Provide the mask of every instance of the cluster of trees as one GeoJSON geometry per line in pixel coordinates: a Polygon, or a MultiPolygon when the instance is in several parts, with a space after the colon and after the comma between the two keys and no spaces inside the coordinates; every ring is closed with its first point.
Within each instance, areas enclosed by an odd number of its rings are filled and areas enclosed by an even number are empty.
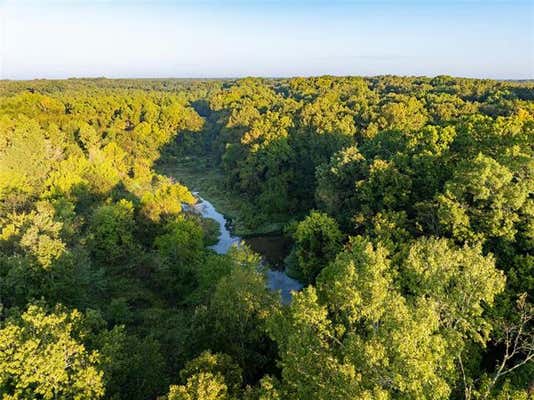
{"type": "Polygon", "coordinates": [[[294,304],[283,312],[283,329],[271,331],[279,348],[279,362],[284,398],[370,398],[391,397],[424,398],[513,396],[533,384],[532,330],[530,298],[533,291],[534,249],[534,89],[533,84],[460,79],[442,76],[433,78],[378,77],[374,78],[319,78],[279,80],[244,79],[212,91],[208,101],[210,126],[201,137],[208,155],[218,161],[227,179],[227,186],[245,198],[242,208],[251,225],[274,220],[286,221],[295,246],[287,261],[290,272],[312,288],[296,296],[294,304]],[[402,352],[394,337],[415,341],[402,352]],[[512,357],[506,342],[511,334],[517,346],[512,357]],[[431,331],[419,331],[423,325],[431,331]]]}
{"type": "Polygon", "coordinates": [[[263,315],[275,301],[273,295],[265,291],[261,273],[256,268],[257,259],[245,249],[219,256],[206,248],[209,238],[205,223],[196,215],[184,210],[184,204],[192,204],[196,200],[186,187],[168,177],[157,174],[153,166],[165,145],[183,135],[202,129],[204,121],[191,106],[186,87],[181,93],[115,88],[102,88],[76,81],[71,88],[69,82],[51,83],[42,90],[15,89],[22,83],[4,83],[10,91],[0,98],[0,399],[152,399],[167,392],[170,384],[187,383],[190,377],[179,373],[191,359],[201,366],[212,361],[233,366],[246,384],[274,362],[273,344],[261,334],[263,315]],[[249,362],[259,368],[240,372],[249,362]],[[225,348],[232,356],[215,353],[225,348]]]}
{"type": "Polygon", "coordinates": [[[4,399],[154,399],[160,396],[169,400],[384,399],[527,399],[534,383],[534,347],[532,294],[534,286],[534,88],[531,84],[449,78],[383,78],[246,79],[234,81],[131,80],[90,80],[3,82],[0,94],[0,396],[4,399]],[[185,185],[155,172],[162,159],[192,155],[209,158],[223,170],[228,190],[241,194],[241,211],[250,225],[283,220],[295,244],[287,260],[289,270],[307,286],[287,307],[280,304],[278,294],[267,291],[258,256],[244,246],[220,256],[208,248],[211,226],[183,205],[196,201],[185,185]]]}

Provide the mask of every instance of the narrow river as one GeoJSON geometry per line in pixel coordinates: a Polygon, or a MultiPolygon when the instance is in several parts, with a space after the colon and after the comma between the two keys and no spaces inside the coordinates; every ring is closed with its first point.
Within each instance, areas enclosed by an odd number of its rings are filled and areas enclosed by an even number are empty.
{"type": "MultiPolygon", "coordinates": [[[[229,250],[232,245],[238,245],[243,242],[247,243],[247,240],[233,235],[228,228],[228,222],[223,214],[219,213],[210,202],[200,197],[198,193],[194,193],[199,202],[195,205],[195,209],[205,218],[210,218],[218,222],[220,231],[218,242],[210,247],[216,252],[220,254],[224,254],[229,250]]],[[[280,290],[283,304],[288,304],[291,299],[291,292],[300,290],[303,286],[300,282],[287,276],[285,271],[273,269],[266,270],[267,287],[274,292],[280,290]]],[[[260,254],[263,259],[269,259],[269,254],[260,254]]]]}

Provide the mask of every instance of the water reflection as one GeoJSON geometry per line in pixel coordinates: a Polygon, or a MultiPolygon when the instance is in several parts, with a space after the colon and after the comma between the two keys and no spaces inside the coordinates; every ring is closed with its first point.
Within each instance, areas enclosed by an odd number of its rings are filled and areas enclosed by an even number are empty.
{"type": "MultiPolygon", "coordinates": [[[[232,245],[237,245],[242,242],[241,238],[233,235],[228,228],[228,222],[223,214],[219,213],[210,202],[200,197],[198,193],[194,193],[198,200],[195,208],[203,217],[212,219],[218,222],[219,226],[219,235],[218,242],[210,247],[219,254],[226,254],[232,245]]],[[[276,238],[263,236],[243,240],[248,244],[266,260],[273,266],[280,266],[283,255],[289,244],[282,238],[276,238]]],[[[286,304],[290,302],[291,298],[291,292],[301,290],[302,284],[298,281],[291,278],[282,270],[269,269],[266,273],[267,283],[267,287],[274,291],[281,290],[282,303],[286,304]]]]}

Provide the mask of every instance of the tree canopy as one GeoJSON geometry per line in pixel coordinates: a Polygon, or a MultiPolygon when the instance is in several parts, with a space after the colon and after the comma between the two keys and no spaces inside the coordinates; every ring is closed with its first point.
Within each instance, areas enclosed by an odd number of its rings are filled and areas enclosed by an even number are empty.
{"type": "Polygon", "coordinates": [[[534,393],[533,307],[534,269],[534,87],[532,82],[491,81],[448,77],[319,77],[312,78],[196,80],[159,79],[127,80],[92,79],[0,81],[0,399],[182,399],[186,400],[374,399],[526,399],[534,393]],[[195,189],[208,186],[236,215],[231,226],[241,224],[253,231],[282,236],[290,243],[283,266],[305,286],[287,305],[267,287],[268,254],[259,255],[244,243],[221,255],[211,249],[218,226],[195,212],[195,189]],[[194,165],[191,175],[171,172],[178,165],[194,165]]]}

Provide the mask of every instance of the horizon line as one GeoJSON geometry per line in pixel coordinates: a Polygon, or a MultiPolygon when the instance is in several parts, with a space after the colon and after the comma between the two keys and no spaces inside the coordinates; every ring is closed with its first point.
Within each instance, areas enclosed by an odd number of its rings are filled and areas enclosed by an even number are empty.
{"type": "Polygon", "coordinates": [[[89,80],[241,80],[250,78],[259,79],[271,79],[275,80],[280,79],[313,78],[327,77],[344,78],[356,77],[363,78],[373,78],[390,76],[404,78],[425,78],[448,77],[459,79],[488,80],[503,81],[534,81],[534,76],[527,78],[504,78],[484,77],[466,76],[445,74],[427,75],[412,75],[388,73],[386,74],[368,75],[334,74],[300,75],[273,76],[261,75],[218,76],[211,77],[203,76],[172,76],[160,77],[152,76],[118,77],[96,76],[75,76],[58,78],[50,77],[22,78],[24,79],[12,78],[0,78],[0,82],[20,82],[43,81],[89,80]]]}

